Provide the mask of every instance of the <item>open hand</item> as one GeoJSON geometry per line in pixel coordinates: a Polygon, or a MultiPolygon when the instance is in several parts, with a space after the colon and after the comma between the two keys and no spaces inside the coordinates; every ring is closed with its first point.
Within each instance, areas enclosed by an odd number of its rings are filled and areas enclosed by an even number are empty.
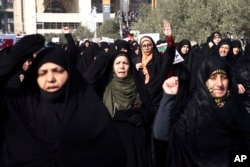
{"type": "Polygon", "coordinates": [[[171,36],[172,34],[170,23],[166,20],[164,20],[163,23],[163,34],[166,36],[171,36]]]}

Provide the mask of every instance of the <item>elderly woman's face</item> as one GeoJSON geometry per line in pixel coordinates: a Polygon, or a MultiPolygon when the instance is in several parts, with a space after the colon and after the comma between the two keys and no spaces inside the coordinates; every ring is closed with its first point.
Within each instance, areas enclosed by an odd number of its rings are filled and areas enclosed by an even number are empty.
{"type": "Polygon", "coordinates": [[[211,74],[207,81],[206,80],[206,85],[210,92],[212,96],[212,97],[217,98],[221,98],[225,96],[227,94],[229,82],[227,75],[224,73],[214,73],[216,74],[211,74]]]}
{"type": "Polygon", "coordinates": [[[129,61],[126,56],[118,56],[114,61],[113,68],[115,73],[117,77],[122,78],[126,77],[127,76],[128,76],[130,64],[129,65],[129,61]]]}
{"type": "Polygon", "coordinates": [[[59,65],[49,62],[48,63],[44,63],[38,70],[38,74],[37,81],[38,84],[41,89],[47,92],[55,92],[62,88],[63,86],[66,82],[68,78],[68,72],[64,68],[59,65]]]}
{"type": "Polygon", "coordinates": [[[226,57],[229,53],[230,49],[229,45],[225,44],[223,46],[222,44],[220,48],[219,49],[219,55],[222,57],[226,57]]]}

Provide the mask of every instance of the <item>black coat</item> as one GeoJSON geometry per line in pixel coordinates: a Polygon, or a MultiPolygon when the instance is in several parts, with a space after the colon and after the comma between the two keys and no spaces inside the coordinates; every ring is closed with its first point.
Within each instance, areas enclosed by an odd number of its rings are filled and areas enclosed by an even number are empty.
{"type": "MultiPolygon", "coordinates": [[[[133,76],[140,99],[142,103],[142,108],[136,108],[132,107],[126,110],[120,110],[116,109],[113,119],[114,120],[127,152],[127,167],[150,167],[153,165],[152,158],[152,147],[151,142],[152,138],[151,129],[151,125],[153,118],[153,105],[143,81],[140,77],[128,55],[127,56],[130,61],[130,70],[133,76]]],[[[85,73],[85,77],[91,84],[95,89],[102,99],[106,87],[110,81],[113,74],[113,63],[115,56],[121,53],[125,56],[127,54],[123,52],[119,52],[113,55],[103,55],[99,56],[85,73]]]]}
{"type": "Polygon", "coordinates": [[[187,101],[183,103],[179,110],[174,110],[174,96],[166,95],[163,96],[160,107],[155,120],[153,128],[155,138],[159,140],[169,141],[168,145],[166,161],[166,166],[205,167],[228,167],[234,159],[229,155],[231,154],[235,156],[237,151],[250,151],[250,115],[244,108],[238,95],[234,90],[232,75],[230,75],[230,69],[224,60],[214,57],[210,57],[208,61],[203,61],[199,70],[197,80],[199,88],[187,101]],[[226,98],[224,107],[219,107],[211,96],[205,83],[209,76],[215,69],[222,69],[226,71],[229,79],[229,85],[230,95],[226,98]]]}
{"type": "MultiPolygon", "coordinates": [[[[51,101],[41,94],[36,81],[38,64],[46,53],[58,53],[56,55],[61,56],[69,60],[64,52],[58,48],[49,47],[41,52],[36,58],[27,72],[27,75],[20,88],[13,90],[1,89],[1,112],[4,116],[4,120],[1,121],[3,131],[1,131],[3,136],[3,158],[6,166],[19,166],[27,167],[42,166],[46,167],[81,166],[101,166],[106,167],[115,166],[113,167],[122,166],[126,163],[126,156],[124,152],[124,148],[114,124],[105,107],[92,89],[78,71],[72,65],[73,63],[67,62],[67,69],[69,77],[63,98],[55,101],[51,101]]],[[[36,35],[25,37],[15,46],[9,51],[2,52],[0,56],[0,70],[1,68],[0,79],[1,83],[8,77],[18,64],[22,64],[28,53],[22,54],[24,51],[32,53],[42,47],[44,41],[38,42],[41,36],[36,35]],[[33,50],[31,48],[35,45],[33,50]]]]}

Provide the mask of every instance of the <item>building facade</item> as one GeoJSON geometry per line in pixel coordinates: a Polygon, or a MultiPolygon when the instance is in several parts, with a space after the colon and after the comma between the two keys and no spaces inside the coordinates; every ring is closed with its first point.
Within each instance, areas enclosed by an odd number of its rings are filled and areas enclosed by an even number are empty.
{"type": "Polygon", "coordinates": [[[151,0],[69,0],[4,0],[0,0],[0,8],[1,22],[0,27],[3,32],[7,33],[11,32],[17,34],[29,34],[38,33],[42,34],[49,33],[61,33],[62,26],[68,26],[74,29],[80,26],[85,26],[92,30],[96,28],[96,24],[100,23],[101,25],[105,19],[115,17],[115,12],[119,10],[126,12],[130,10],[137,10],[142,3],[151,3],[151,0]]]}

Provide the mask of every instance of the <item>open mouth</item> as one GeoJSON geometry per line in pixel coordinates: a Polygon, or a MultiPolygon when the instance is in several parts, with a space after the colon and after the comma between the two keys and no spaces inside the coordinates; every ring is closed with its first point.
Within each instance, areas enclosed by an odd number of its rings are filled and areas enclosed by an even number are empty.
{"type": "Polygon", "coordinates": [[[51,86],[47,88],[47,91],[50,92],[55,92],[59,90],[60,88],[57,86],[51,86]]]}

